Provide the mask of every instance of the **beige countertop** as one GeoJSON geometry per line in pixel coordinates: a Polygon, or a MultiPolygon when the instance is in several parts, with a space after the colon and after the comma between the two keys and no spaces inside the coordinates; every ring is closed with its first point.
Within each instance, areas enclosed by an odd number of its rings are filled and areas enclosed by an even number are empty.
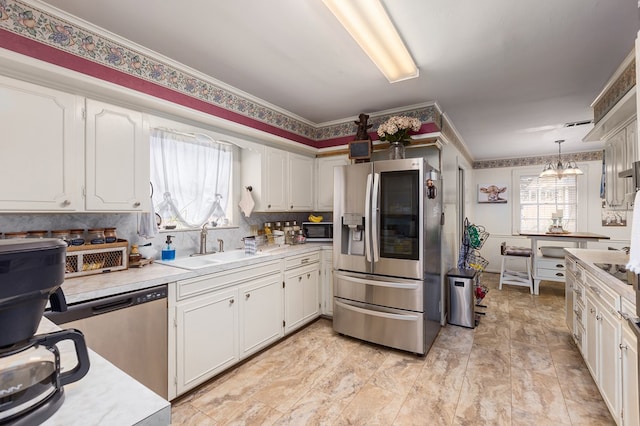
{"type": "Polygon", "coordinates": [[[628,255],[621,251],[588,249],[565,248],[566,252],[590,273],[604,283],[615,292],[627,300],[635,305],[636,300],[635,291],[631,285],[625,283],[594,265],[595,263],[614,264],[626,264],[628,261],[628,255]]]}

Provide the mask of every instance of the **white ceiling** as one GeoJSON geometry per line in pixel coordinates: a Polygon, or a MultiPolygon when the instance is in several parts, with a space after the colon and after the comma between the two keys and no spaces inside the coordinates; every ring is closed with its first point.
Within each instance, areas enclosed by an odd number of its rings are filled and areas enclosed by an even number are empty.
{"type": "Polygon", "coordinates": [[[638,4],[635,0],[382,0],[420,69],[420,78],[390,84],[319,0],[214,0],[206,1],[112,0],[105,2],[78,0],[48,0],[47,3],[273,104],[316,124],[355,117],[361,112],[374,112],[432,101],[437,102],[459,132],[475,160],[505,158],[557,153],[556,139],[567,139],[562,152],[588,151],[602,147],[598,143],[580,141],[591,125],[568,131],[534,130],[593,118],[590,106],[608,79],[632,50],[640,24],[638,4]]]}

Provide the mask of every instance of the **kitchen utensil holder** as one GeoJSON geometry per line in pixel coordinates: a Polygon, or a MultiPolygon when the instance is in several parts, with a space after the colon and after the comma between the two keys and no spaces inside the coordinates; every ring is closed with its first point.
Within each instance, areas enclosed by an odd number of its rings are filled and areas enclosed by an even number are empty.
{"type": "Polygon", "coordinates": [[[102,273],[108,271],[115,271],[128,269],[128,241],[124,240],[119,240],[113,243],[76,246],[71,246],[67,247],[66,260],[65,278],[69,278],[102,273]]]}

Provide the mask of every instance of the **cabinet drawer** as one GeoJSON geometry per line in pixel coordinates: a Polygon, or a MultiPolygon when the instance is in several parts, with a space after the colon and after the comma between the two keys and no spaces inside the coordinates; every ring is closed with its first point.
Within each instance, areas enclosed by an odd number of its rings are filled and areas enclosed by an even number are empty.
{"type": "Polygon", "coordinates": [[[537,268],[549,269],[553,269],[563,271],[566,269],[564,259],[558,258],[550,258],[540,257],[536,259],[536,264],[537,268]]]}
{"type": "Polygon", "coordinates": [[[550,269],[542,268],[538,267],[536,270],[536,274],[538,278],[544,279],[555,280],[559,280],[564,281],[566,274],[564,270],[554,269],[550,269]]]}
{"type": "Polygon", "coordinates": [[[586,291],[595,296],[595,299],[601,302],[607,310],[611,310],[618,311],[620,308],[620,296],[618,295],[612,290],[598,280],[589,273],[586,273],[585,279],[586,291]]]}
{"type": "Polygon", "coordinates": [[[307,265],[313,263],[318,263],[319,261],[320,255],[318,251],[314,252],[308,253],[302,255],[293,256],[285,258],[285,269],[287,270],[298,267],[307,265]]]}
{"type": "Polygon", "coordinates": [[[580,284],[574,282],[574,304],[579,305],[584,308],[584,287],[580,284]]]}
{"type": "Polygon", "coordinates": [[[181,300],[196,295],[208,292],[213,290],[231,286],[243,282],[249,281],[261,277],[277,273],[280,273],[280,260],[275,260],[258,264],[240,267],[225,271],[180,281],[177,282],[177,299],[181,300]]]}
{"type": "Polygon", "coordinates": [[[566,270],[571,273],[575,275],[578,267],[577,265],[577,261],[574,259],[566,256],[565,260],[566,270]]]}

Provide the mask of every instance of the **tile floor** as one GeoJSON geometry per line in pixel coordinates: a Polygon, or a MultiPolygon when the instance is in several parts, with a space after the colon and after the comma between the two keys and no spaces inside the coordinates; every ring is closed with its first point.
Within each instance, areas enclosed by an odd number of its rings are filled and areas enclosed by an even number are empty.
{"type": "Polygon", "coordinates": [[[174,425],[472,425],[605,425],[614,423],[564,323],[564,289],[559,283],[542,282],[540,296],[531,296],[526,288],[507,286],[500,292],[497,288],[498,275],[485,273],[481,282],[490,289],[484,301],[487,313],[474,330],[450,325],[443,328],[427,356],[423,358],[334,334],[329,320],[321,319],[246,362],[173,402],[172,421],[174,425]]]}

